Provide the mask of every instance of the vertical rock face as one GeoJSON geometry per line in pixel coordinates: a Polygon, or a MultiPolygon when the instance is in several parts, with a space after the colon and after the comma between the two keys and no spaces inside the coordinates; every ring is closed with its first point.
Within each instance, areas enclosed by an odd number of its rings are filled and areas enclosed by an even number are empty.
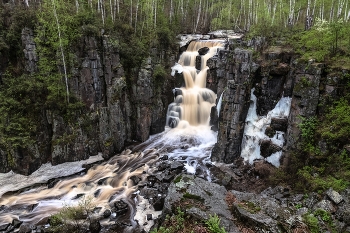
{"type": "Polygon", "coordinates": [[[37,65],[38,57],[37,57],[35,49],[36,49],[34,39],[34,35],[32,30],[28,28],[23,28],[21,36],[22,44],[24,48],[23,50],[25,58],[25,70],[30,73],[35,73],[33,72],[37,71],[37,65]]]}
{"type": "Polygon", "coordinates": [[[307,118],[311,117],[316,115],[316,112],[319,101],[320,94],[320,84],[321,76],[324,71],[324,64],[316,63],[303,64],[299,64],[295,62],[296,68],[294,74],[294,83],[292,103],[291,112],[288,119],[287,140],[286,149],[289,150],[295,148],[300,137],[301,132],[298,126],[302,122],[302,117],[307,118]]]}
{"type": "Polygon", "coordinates": [[[229,55],[233,60],[233,64],[228,64],[224,72],[219,69],[219,77],[222,77],[222,81],[218,83],[218,95],[225,81],[227,82],[223,98],[219,119],[218,134],[218,141],[214,147],[212,153],[212,160],[220,162],[230,163],[240,156],[240,149],[244,128],[244,122],[249,106],[250,92],[251,74],[253,71],[252,51],[236,48],[233,53],[229,55]]]}
{"type": "MultiPolygon", "coordinates": [[[[134,140],[145,141],[150,135],[164,130],[167,107],[172,100],[171,89],[174,85],[170,75],[170,67],[174,62],[174,57],[170,51],[159,51],[156,47],[151,50],[149,56],[138,70],[130,78],[136,81],[128,83],[119,55],[119,50],[110,36],[93,37],[83,36],[77,46],[71,49],[74,59],[71,72],[72,76],[69,80],[69,89],[72,96],[76,96],[86,107],[86,111],[77,113],[77,121],[69,124],[64,117],[44,109],[40,117],[40,128],[38,132],[36,143],[29,148],[23,148],[13,151],[8,151],[4,148],[0,148],[0,172],[7,172],[11,170],[24,174],[29,174],[35,171],[42,164],[48,162],[54,164],[85,159],[102,151],[104,157],[108,158],[123,150],[127,144],[134,140]],[[153,77],[154,69],[156,65],[163,67],[168,74],[157,78],[153,77]]],[[[37,64],[38,58],[35,51],[34,37],[32,30],[25,28],[22,32],[22,39],[24,50],[26,72],[34,74],[37,70],[37,64]]]]}
{"type": "MultiPolygon", "coordinates": [[[[220,112],[218,122],[211,121],[218,129],[218,140],[212,151],[212,160],[227,163],[231,163],[240,157],[242,140],[245,125],[245,121],[250,100],[250,89],[255,88],[254,94],[257,98],[257,115],[264,116],[275,107],[278,101],[283,97],[292,97],[291,109],[288,119],[276,118],[272,119],[271,124],[266,130],[266,135],[273,135],[276,131],[283,131],[285,139],[284,152],[286,155],[297,146],[297,141],[300,140],[300,133],[299,125],[301,122],[301,117],[310,117],[315,115],[320,97],[320,83],[321,77],[324,73],[324,65],[316,63],[299,63],[297,58],[293,57],[293,52],[287,48],[279,46],[271,46],[265,49],[261,56],[254,63],[253,54],[255,50],[261,50],[262,49],[249,42],[242,44],[246,47],[249,46],[254,49],[244,49],[238,46],[232,52],[222,51],[220,59],[216,60],[212,59],[208,61],[209,70],[207,82],[212,86],[211,88],[217,90],[218,99],[223,92],[223,98],[220,112]]],[[[266,154],[271,154],[275,150],[262,140],[260,144],[266,154]]],[[[326,82],[324,89],[327,95],[332,95],[334,88],[326,82]]],[[[284,161],[285,166],[288,159],[284,161]]]]}

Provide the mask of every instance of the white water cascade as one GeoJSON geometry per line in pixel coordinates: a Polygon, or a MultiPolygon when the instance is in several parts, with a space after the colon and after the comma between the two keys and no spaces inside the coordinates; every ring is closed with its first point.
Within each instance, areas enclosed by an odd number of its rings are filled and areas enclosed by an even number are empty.
{"type": "MultiPolygon", "coordinates": [[[[280,131],[276,131],[276,134],[270,139],[265,133],[266,128],[271,124],[271,118],[285,118],[289,116],[290,109],[291,105],[291,97],[282,97],[276,105],[274,109],[268,112],[267,116],[258,116],[256,111],[257,107],[257,97],[253,94],[254,90],[254,87],[251,91],[251,102],[246,119],[246,123],[242,142],[242,146],[241,157],[243,157],[244,161],[252,164],[254,160],[259,159],[265,159],[261,156],[260,149],[260,144],[261,140],[271,140],[272,143],[280,147],[283,147],[284,141],[284,132],[280,131]]],[[[266,158],[266,162],[267,161],[277,167],[279,167],[280,163],[279,161],[283,151],[279,151],[266,158]]]]}
{"type": "Polygon", "coordinates": [[[175,98],[174,103],[170,104],[168,108],[167,119],[167,126],[174,128],[177,127],[183,128],[189,126],[208,125],[211,107],[215,105],[216,98],[216,94],[212,91],[206,88],[206,84],[207,70],[209,69],[206,64],[208,59],[218,53],[218,50],[223,48],[224,44],[223,41],[217,40],[210,40],[208,41],[192,41],[185,52],[181,55],[177,64],[172,67],[172,75],[175,75],[175,72],[182,73],[185,83],[185,87],[183,87],[178,91],[179,93],[175,98]],[[199,71],[195,68],[196,58],[199,55],[198,50],[205,47],[210,50],[205,55],[201,56],[201,70],[199,71]]]}

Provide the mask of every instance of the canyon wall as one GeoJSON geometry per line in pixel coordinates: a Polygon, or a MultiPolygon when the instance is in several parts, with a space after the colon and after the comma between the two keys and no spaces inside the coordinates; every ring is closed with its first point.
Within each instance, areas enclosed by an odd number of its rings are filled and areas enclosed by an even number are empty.
{"type": "MultiPolygon", "coordinates": [[[[71,48],[75,58],[73,62],[72,77],[68,78],[70,95],[75,97],[85,105],[85,110],[81,112],[76,112],[77,122],[68,122],[65,117],[51,111],[43,110],[39,117],[40,127],[37,131],[36,141],[31,147],[13,149],[0,148],[0,172],[7,172],[11,170],[24,174],[29,174],[39,168],[41,164],[49,162],[56,164],[85,159],[102,151],[103,158],[108,158],[123,150],[126,146],[136,142],[145,141],[152,134],[158,133],[164,130],[167,107],[173,99],[171,90],[174,86],[173,79],[170,75],[170,67],[174,63],[175,55],[170,51],[161,50],[155,46],[151,49],[148,56],[139,67],[134,68],[132,76],[127,77],[120,59],[119,48],[114,42],[117,38],[112,38],[107,35],[96,37],[83,36],[76,47],[71,48]],[[155,77],[154,72],[156,66],[161,66],[168,72],[155,77]],[[127,78],[132,79],[132,82],[128,82],[127,78]]],[[[38,70],[37,63],[39,58],[36,53],[36,46],[32,29],[25,28],[22,32],[22,41],[24,50],[24,68],[26,73],[34,73],[38,70]]],[[[1,57],[2,73],[6,72],[6,58],[1,57]]]]}

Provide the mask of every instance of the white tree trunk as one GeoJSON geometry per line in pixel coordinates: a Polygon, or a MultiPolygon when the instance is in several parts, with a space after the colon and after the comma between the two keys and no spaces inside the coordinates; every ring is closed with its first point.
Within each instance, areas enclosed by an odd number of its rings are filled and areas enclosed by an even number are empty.
{"type": "Polygon", "coordinates": [[[197,19],[194,32],[198,31],[197,30],[198,25],[201,13],[201,6],[202,0],[200,0],[199,5],[197,17],[197,19]]]}
{"type": "Polygon", "coordinates": [[[134,23],[135,27],[134,25],[135,29],[135,34],[137,30],[137,26],[138,14],[139,0],[137,0],[136,8],[135,19],[135,25],[134,23]]]}
{"type": "Polygon", "coordinates": [[[56,20],[57,30],[58,30],[59,44],[62,60],[63,63],[64,73],[66,88],[66,93],[67,103],[69,103],[69,95],[68,78],[66,66],[65,58],[62,41],[61,37],[61,33],[60,26],[57,14],[56,9],[55,1],[53,0],[52,0],[53,10],[54,16],[56,20]]]}
{"type": "Polygon", "coordinates": [[[133,22],[132,18],[133,16],[132,9],[132,0],[130,2],[130,26],[132,26],[132,20],[133,22]]]}
{"type": "Polygon", "coordinates": [[[76,13],[80,12],[79,11],[79,1],[77,0],[75,0],[76,9],[76,13]]]}

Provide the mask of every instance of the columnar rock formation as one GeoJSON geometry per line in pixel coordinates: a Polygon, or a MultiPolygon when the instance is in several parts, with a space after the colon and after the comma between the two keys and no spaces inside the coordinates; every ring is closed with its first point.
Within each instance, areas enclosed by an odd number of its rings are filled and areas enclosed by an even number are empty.
{"type": "MultiPolygon", "coordinates": [[[[102,151],[104,157],[108,158],[123,150],[125,146],[135,141],[145,141],[152,134],[158,133],[164,130],[167,106],[172,100],[171,90],[174,85],[170,74],[155,82],[153,75],[155,66],[160,64],[167,70],[174,62],[174,57],[170,51],[159,51],[155,47],[139,68],[135,68],[131,84],[127,82],[125,73],[120,60],[119,48],[112,43],[113,39],[106,35],[99,37],[83,36],[77,47],[71,48],[75,56],[73,75],[69,80],[69,88],[71,95],[75,96],[85,104],[87,111],[79,114],[79,120],[73,125],[66,122],[64,117],[49,111],[43,111],[40,117],[41,121],[36,143],[29,148],[12,151],[10,157],[5,148],[0,148],[0,172],[7,172],[11,170],[24,174],[30,174],[44,163],[50,162],[54,164],[85,159],[102,151]]],[[[28,73],[36,72],[38,59],[32,30],[25,28],[22,33],[22,39],[25,56],[25,68],[28,73]]]]}

